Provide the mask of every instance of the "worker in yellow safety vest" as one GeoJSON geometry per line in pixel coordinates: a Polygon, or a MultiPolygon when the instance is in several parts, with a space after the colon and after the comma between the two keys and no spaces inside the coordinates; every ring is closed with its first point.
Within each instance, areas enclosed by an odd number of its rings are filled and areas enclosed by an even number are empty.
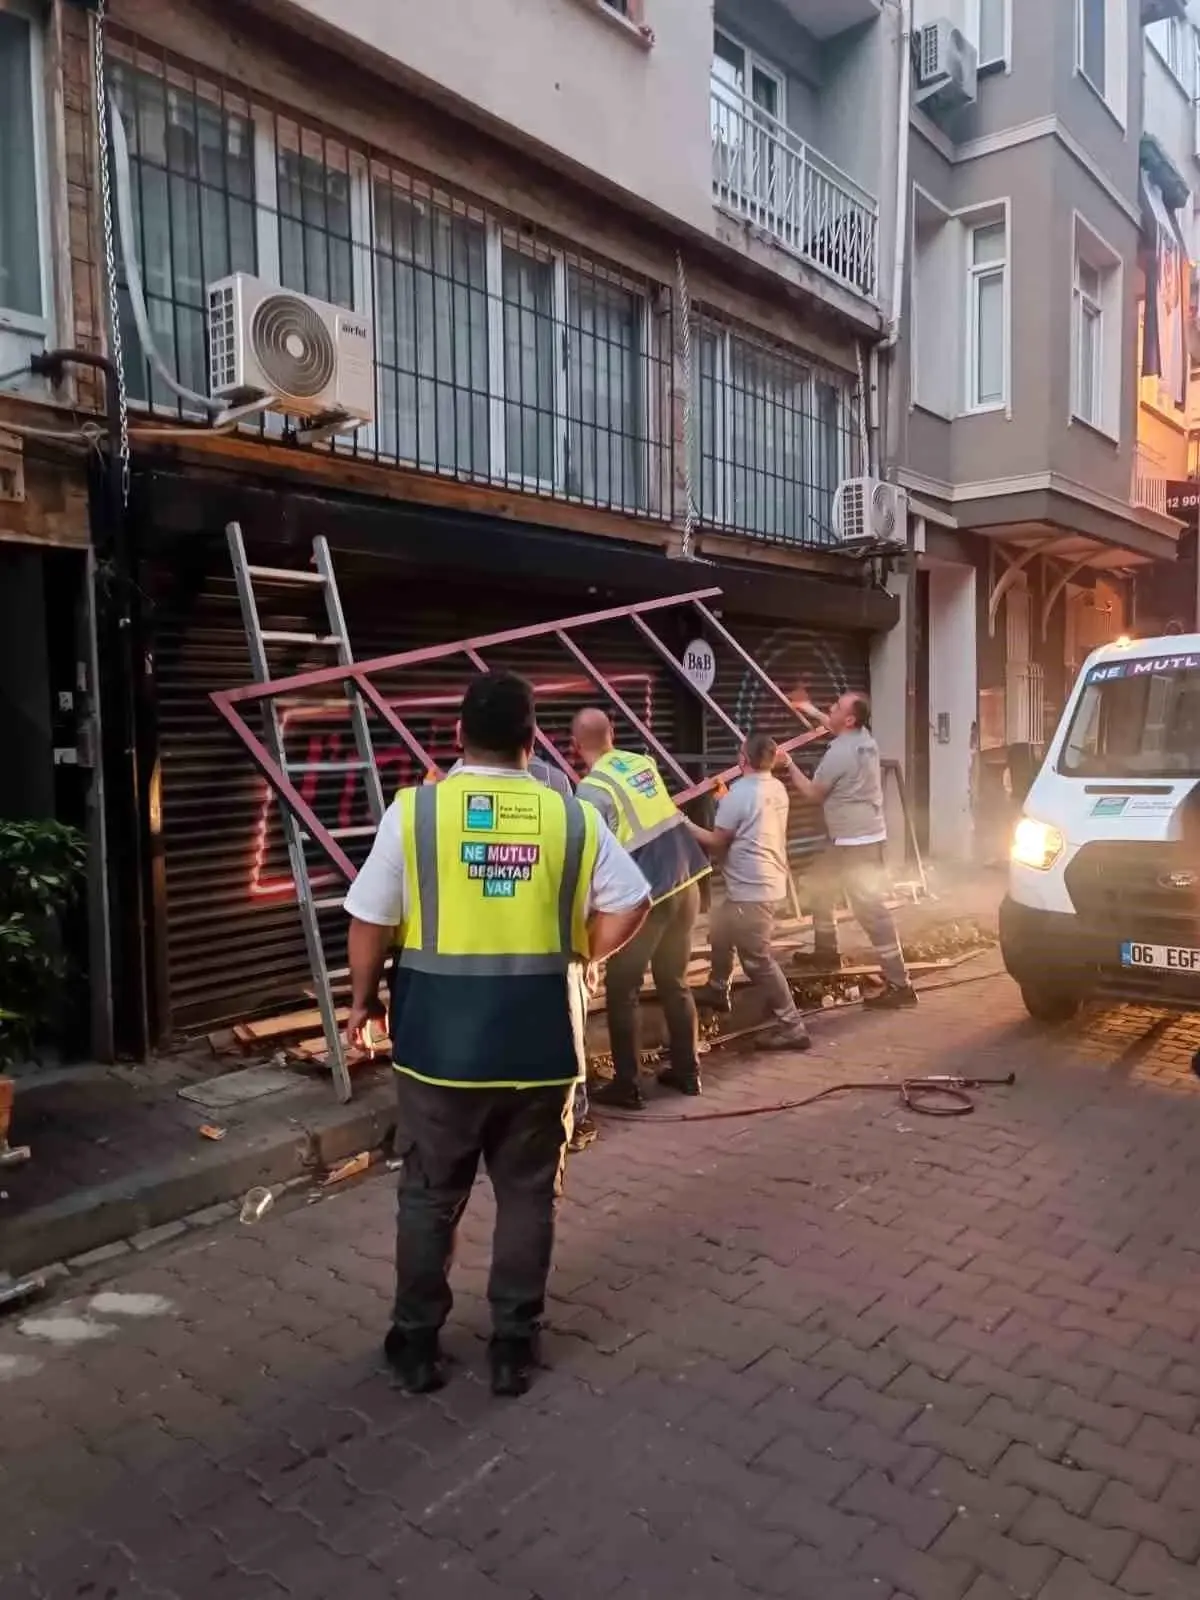
{"type": "Polygon", "coordinates": [[[661,1084],[685,1094],[700,1094],[697,1015],[687,977],[693,934],[700,907],[699,881],[712,872],[707,856],[672,799],[655,762],[647,756],[616,749],[613,725],[604,711],[590,707],[577,713],[572,729],[575,748],[588,773],[577,788],[577,796],[595,806],[619,842],[628,850],[650,884],[652,910],[639,934],[608,962],[605,979],[606,1007],[615,1078],[592,1096],[596,1103],[636,1110],[644,1105],[639,1083],[639,994],[649,966],[668,1032],[670,1066],[658,1076],[661,1084]]]}
{"type": "Polygon", "coordinates": [[[538,784],[527,770],[536,729],[533,690],[512,674],[485,674],[473,681],[461,705],[463,763],[440,783],[403,790],[382,819],[372,850],[347,895],[352,1003],[348,1030],[356,1039],[377,1006],[379,986],[398,926],[401,943],[392,967],[390,1032],[398,1093],[397,1152],[404,1159],[399,1186],[396,1299],[384,1352],[409,1393],[430,1393],[444,1383],[438,1336],[452,1304],[448,1275],[456,1230],[483,1158],[495,1193],[496,1217],[489,1295],[494,1326],[490,1354],[493,1392],[524,1394],[532,1375],[553,1245],[553,1230],[575,1085],[583,1071],[584,963],[611,956],[637,932],[648,913],[648,887],[641,873],[589,806],[538,784]]]}

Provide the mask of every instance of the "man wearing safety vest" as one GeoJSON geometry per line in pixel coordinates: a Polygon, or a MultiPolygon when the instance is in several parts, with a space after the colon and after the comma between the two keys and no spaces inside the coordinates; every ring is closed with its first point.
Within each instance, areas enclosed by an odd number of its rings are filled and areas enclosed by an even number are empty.
{"type": "MultiPolygon", "coordinates": [[[[586,1077],[581,1077],[575,1088],[572,1112],[572,1132],[568,1148],[572,1154],[581,1152],[595,1142],[599,1132],[590,1114],[586,1077]]],[[[575,790],[574,783],[564,768],[545,758],[531,755],[527,770],[538,783],[557,792],[565,799],[573,797],[575,790]]],[[[451,777],[462,769],[463,764],[461,758],[450,770],[451,777]]],[[[456,739],[460,749],[462,741],[461,726],[456,726],[456,739]]]]}
{"type": "Polygon", "coordinates": [[[438,1336],[452,1304],[448,1275],[456,1231],[483,1157],[495,1195],[496,1217],[489,1294],[494,1328],[490,1352],[493,1393],[524,1394],[534,1371],[575,1082],[583,1072],[584,963],[609,957],[637,933],[648,912],[647,884],[639,870],[589,806],[537,784],[527,771],[536,729],[533,690],[522,678],[496,673],[474,679],[461,705],[463,764],[442,782],[402,791],[385,814],[369,857],[347,894],[352,1002],[348,1030],[355,1039],[378,1006],[378,986],[398,927],[401,947],[393,964],[390,1030],[398,1093],[397,1151],[403,1158],[398,1207],[396,1300],[384,1352],[409,1393],[431,1393],[444,1383],[438,1336]]]}
{"type": "Polygon", "coordinates": [[[616,749],[612,722],[602,710],[591,707],[576,714],[572,731],[576,750],[588,770],[576,794],[596,807],[620,843],[626,847],[649,882],[652,909],[640,933],[607,966],[605,981],[606,1004],[615,1078],[594,1095],[595,1102],[637,1111],[644,1105],[639,1083],[639,996],[647,966],[651,971],[668,1032],[670,1067],[659,1075],[659,1083],[685,1094],[700,1094],[697,1013],[687,978],[694,929],[700,908],[699,881],[712,872],[707,856],[674,803],[653,759],[616,749]]]}

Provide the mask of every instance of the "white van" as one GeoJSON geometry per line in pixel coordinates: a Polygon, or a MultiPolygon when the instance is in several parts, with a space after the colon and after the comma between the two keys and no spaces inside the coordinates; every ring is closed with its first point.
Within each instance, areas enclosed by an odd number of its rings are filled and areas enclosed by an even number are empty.
{"type": "Polygon", "coordinates": [[[1002,955],[1031,1015],[1042,1021],[1066,1020],[1089,997],[1200,1012],[1200,823],[1200,652],[1200,633],[1175,637],[1118,641],[1093,652],[1081,670],[1017,825],[1010,853],[1009,891],[1000,910],[1002,955]]]}

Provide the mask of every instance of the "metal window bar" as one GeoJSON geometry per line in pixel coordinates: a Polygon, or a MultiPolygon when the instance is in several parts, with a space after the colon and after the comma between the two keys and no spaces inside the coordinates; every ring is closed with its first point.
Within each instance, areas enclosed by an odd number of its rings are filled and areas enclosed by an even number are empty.
{"type": "MultiPolygon", "coordinates": [[[[151,316],[164,355],[192,388],[207,388],[205,280],[243,269],[303,293],[353,306],[373,320],[376,340],[376,416],[374,426],[318,446],[335,454],[539,494],[625,516],[671,520],[675,445],[669,403],[674,339],[672,286],[594,256],[529,222],[396,161],[390,155],[117,29],[111,29],[110,74],[130,135],[131,171],[141,264],[151,316]],[[168,147],[160,131],[166,124],[191,131],[168,147]]],[[[152,380],[130,326],[132,395],[151,413],[187,420],[186,409],[152,380]]],[[[279,417],[244,423],[245,432],[278,439],[279,417]]]]}
{"type": "Polygon", "coordinates": [[[806,357],[802,352],[771,343],[701,309],[692,318],[691,408],[693,415],[691,470],[698,518],[703,525],[772,544],[825,547],[836,545],[832,506],[839,481],[862,471],[861,394],[857,378],[806,357]]]}
{"type": "MultiPolygon", "coordinates": [[[[782,692],[704,603],[718,599],[722,591],[711,588],[408,651],[360,663],[353,660],[327,550],[318,549],[317,569],[330,599],[330,638],[337,643],[338,665],[268,679],[264,644],[251,579],[283,580],[285,573],[248,566],[239,529],[233,524],[228,533],[256,679],[242,688],[213,692],[211,701],[261,772],[283,809],[291,862],[322,1021],[339,1095],[348,1096],[351,1090],[317,912],[329,902],[314,900],[305,844],[312,843],[346,882],[352,882],[357,871],[338,836],[351,830],[328,829],[293,781],[308,765],[288,762],[276,703],[316,689],[340,686],[352,704],[360,761],[349,764],[366,772],[373,787],[370,811],[377,822],[383,811],[383,798],[371,747],[368,712],[378,716],[402,741],[430,778],[441,776],[435,762],[373,682],[373,677],[460,656],[482,673],[490,669],[484,652],[539,637],[555,638],[614,708],[627,719],[660,764],[682,785],[673,798],[682,806],[736,776],[736,766],[695,782],[644,720],[635,713],[573,635],[587,628],[626,619],[690,694],[740,742],[745,733],[713,698],[690,681],[680,663],[646,619],[660,613],[688,608],[794,716],[804,731],[780,743],[789,752],[824,737],[824,729],[811,730],[782,692]],[[260,706],[265,738],[256,734],[246,716],[254,705],[260,706]]],[[[575,775],[561,752],[539,731],[540,747],[573,779],[575,775]]],[[[332,763],[317,763],[319,770],[331,770],[332,763]]]]}

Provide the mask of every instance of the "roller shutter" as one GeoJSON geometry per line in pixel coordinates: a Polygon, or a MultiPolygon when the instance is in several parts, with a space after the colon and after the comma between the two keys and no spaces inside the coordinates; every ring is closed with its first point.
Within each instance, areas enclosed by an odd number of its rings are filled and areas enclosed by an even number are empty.
{"type": "MultiPolygon", "coordinates": [[[[155,598],[154,632],[161,783],[161,853],[166,915],[165,983],[168,1033],[183,1036],[303,1002],[309,970],[275,801],[210,704],[209,692],[249,681],[248,657],[232,579],[215,556],[208,570],[188,576],[160,567],[146,581],[155,598]]],[[[411,567],[334,556],[344,608],[358,660],[596,609],[595,597],[539,597],[535,584],[520,592],[414,579],[411,567]]],[[[675,746],[680,689],[626,623],[587,630],[588,652],[669,747],[675,746]]],[[[551,639],[541,638],[488,654],[493,664],[525,672],[539,688],[540,725],[564,752],[573,711],[598,699],[579,669],[551,639]]],[[[380,688],[403,702],[405,718],[436,758],[452,760],[455,710],[471,668],[439,661],[411,670],[380,688]]],[[[353,753],[348,718],[335,693],[315,715],[311,706],[290,708],[288,740],[292,759],[333,760],[353,753]]],[[[264,628],[324,633],[319,594],[294,590],[259,591],[264,628]]],[[[414,779],[414,767],[407,752],[384,741],[377,731],[376,750],[387,790],[414,779]]],[[[320,815],[347,823],[365,819],[351,807],[355,788],[341,778],[318,795],[320,815]]],[[[330,663],[292,647],[273,651],[273,669],[280,675],[330,663]]],[[[326,912],[327,951],[334,966],[344,960],[344,916],[326,912]]],[[[280,563],[278,551],[250,548],[251,560],[280,563]]]]}

